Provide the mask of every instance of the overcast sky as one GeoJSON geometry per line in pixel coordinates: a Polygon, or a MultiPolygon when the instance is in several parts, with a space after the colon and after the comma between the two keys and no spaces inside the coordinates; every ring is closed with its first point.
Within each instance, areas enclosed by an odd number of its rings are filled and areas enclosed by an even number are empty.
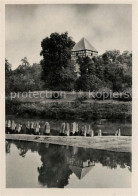
{"type": "Polygon", "coordinates": [[[42,39],[48,36],[54,32],[59,32],[59,33],[67,31],[76,43],[83,37],[89,40],[89,41],[99,52],[101,54],[107,50],[118,49],[122,51],[127,50],[132,51],[132,27],[131,29],[132,21],[132,14],[131,5],[90,5],[6,5],[5,21],[6,41],[6,57],[12,65],[13,70],[22,62],[20,61],[23,57],[27,57],[30,64],[38,63],[42,57],[40,57],[41,45],[42,39]]]}

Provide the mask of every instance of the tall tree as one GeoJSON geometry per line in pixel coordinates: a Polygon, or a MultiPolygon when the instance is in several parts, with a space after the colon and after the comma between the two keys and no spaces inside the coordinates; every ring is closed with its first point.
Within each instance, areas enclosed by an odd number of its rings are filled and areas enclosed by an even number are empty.
{"type": "Polygon", "coordinates": [[[30,65],[30,63],[28,61],[27,57],[23,57],[25,58],[21,59],[22,63],[23,64],[21,65],[26,67],[30,65]]]}
{"type": "Polygon", "coordinates": [[[10,93],[12,85],[12,81],[11,80],[12,75],[11,64],[7,61],[9,60],[5,59],[5,90],[6,94],[10,93]]]}
{"type": "Polygon", "coordinates": [[[27,57],[23,57],[25,58],[21,59],[21,63],[16,70],[23,72],[21,71],[26,70],[26,67],[27,69],[30,65],[30,63],[28,61],[27,57]]]}
{"type": "Polygon", "coordinates": [[[99,60],[98,62],[99,57],[96,61],[96,59],[91,59],[87,56],[88,57],[79,57],[77,63],[79,64],[80,68],[80,73],[81,75],[77,80],[75,84],[75,89],[78,90],[88,91],[97,90],[101,87],[103,86],[104,82],[103,83],[100,77],[98,77],[102,74],[100,72],[98,76],[97,75],[97,68],[100,62],[99,60]]]}
{"type": "Polygon", "coordinates": [[[9,60],[5,59],[5,74],[6,76],[10,74],[11,70],[11,64],[7,61],[9,60]]]}
{"type": "Polygon", "coordinates": [[[71,90],[73,83],[75,79],[74,66],[72,62],[71,61],[71,51],[75,43],[72,41],[71,37],[69,37],[67,32],[61,34],[57,33],[53,33],[48,37],[42,40],[41,44],[42,50],[40,54],[44,58],[41,60],[42,72],[42,79],[45,83],[45,88],[53,90],[71,90]]]}

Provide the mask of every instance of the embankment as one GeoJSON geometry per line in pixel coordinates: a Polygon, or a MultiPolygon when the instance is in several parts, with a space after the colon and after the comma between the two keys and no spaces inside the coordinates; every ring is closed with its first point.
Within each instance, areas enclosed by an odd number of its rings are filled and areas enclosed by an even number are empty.
{"type": "Polygon", "coordinates": [[[87,120],[94,119],[92,120],[101,119],[119,119],[131,121],[132,103],[133,102],[128,102],[109,100],[100,101],[98,100],[91,100],[82,102],[76,101],[70,102],[66,102],[61,100],[51,101],[43,100],[42,102],[36,101],[38,102],[31,101],[25,102],[18,99],[13,99],[12,101],[10,100],[6,100],[6,114],[8,115],[12,115],[26,117],[32,117],[37,116],[41,118],[58,119],[82,119],[87,120]]]}
{"type": "Polygon", "coordinates": [[[32,142],[49,143],[53,144],[62,145],[74,146],[88,148],[99,149],[111,151],[122,152],[131,152],[131,136],[108,136],[98,137],[100,136],[93,137],[69,136],[39,136],[20,134],[6,134],[6,139],[11,140],[29,141],[32,142]]]}

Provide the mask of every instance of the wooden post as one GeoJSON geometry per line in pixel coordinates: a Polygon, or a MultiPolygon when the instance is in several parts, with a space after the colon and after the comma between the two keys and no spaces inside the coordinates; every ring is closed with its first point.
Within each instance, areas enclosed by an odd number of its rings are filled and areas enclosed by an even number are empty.
{"type": "Polygon", "coordinates": [[[8,128],[11,128],[11,122],[12,121],[8,120],[8,128]]]}
{"type": "Polygon", "coordinates": [[[118,130],[115,131],[115,136],[118,136],[118,130]]]}
{"type": "Polygon", "coordinates": [[[87,136],[90,136],[91,128],[89,124],[87,131],[87,136]]]}
{"type": "Polygon", "coordinates": [[[11,122],[12,121],[8,120],[7,131],[8,135],[9,134],[11,133],[11,122]]]}
{"type": "Polygon", "coordinates": [[[71,123],[70,126],[70,136],[74,135],[73,134],[73,123],[71,123]]]}
{"type": "Polygon", "coordinates": [[[27,129],[30,129],[31,128],[31,124],[30,121],[27,121],[27,126],[26,124],[27,129]]]}
{"type": "Polygon", "coordinates": [[[93,129],[90,129],[90,137],[94,137],[94,133],[93,129]]]}
{"type": "Polygon", "coordinates": [[[76,127],[75,134],[73,135],[78,136],[79,134],[79,132],[78,123],[76,123],[76,127]]]}
{"type": "Polygon", "coordinates": [[[11,129],[13,134],[15,131],[16,125],[14,121],[15,120],[12,120],[11,129]]]}
{"type": "Polygon", "coordinates": [[[69,136],[70,132],[70,130],[69,123],[66,123],[65,128],[65,135],[68,136],[69,136]]]}
{"type": "Polygon", "coordinates": [[[20,123],[19,129],[19,133],[21,133],[22,125],[20,123]]]}
{"type": "Polygon", "coordinates": [[[26,134],[27,131],[25,123],[23,123],[22,128],[22,133],[25,134],[26,134]]]}
{"type": "Polygon", "coordinates": [[[16,132],[18,135],[21,131],[22,125],[21,124],[17,124],[16,128],[16,132]]]}
{"type": "Polygon", "coordinates": [[[34,122],[31,122],[30,125],[30,133],[33,134],[34,132],[34,122]]]}
{"type": "Polygon", "coordinates": [[[78,122],[76,125],[76,132],[77,134],[79,130],[78,126],[78,122]]]}
{"type": "Polygon", "coordinates": [[[84,136],[85,132],[85,127],[86,126],[82,125],[81,130],[81,136],[84,136]]]}
{"type": "Polygon", "coordinates": [[[91,128],[91,137],[94,137],[94,132],[91,128]]]}
{"type": "Polygon", "coordinates": [[[60,134],[62,137],[65,133],[65,128],[66,124],[64,123],[62,123],[61,126],[60,134]]]}
{"type": "Polygon", "coordinates": [[[30,134],[31,132],[31,122],[29,121],[27,121],[27,125],[26,126],[27,130],[27,134],[30,134]]]}
{"type": "Polygon", "coordinates": [[[37,135],[39,135],[39,131],[40,127],[39,122],[36,122],[35,133],[37,135]]]}
{"type": "Polygon", "coordinates": [[[40,135],[44,135],[44,126],[45,126],[43,121],[41,121],[40,124],[40,135]]]}
{"type": "Polygon", "coordinates": [[[102,133],[101,128],[98,133],[98,136],[102,136],[102,133]]]}
{"type": "Polygon", "coordinates": [[[121,130],[119,128],[118,132],[118,136],[121,136],[121,130]]]}
{"type": "Polygon", "coordinates": [[[50,126],[49,122],[47,122],[46,133],[49,134],[50,134],[50,126]]]}
{"type": "Polygon", "coordinates": [[[33,134],[36,135],[36,120],[33,125],[33,134]]]}
{"type": "Polygon", "coordinates": [[[46,122],[45,125],[45,130],[44,131],[45,135],[50,135],[50,126],[49,122],[46,122]]]}
{"type": "Polygon", "coordinates": [[[74,128],[72,129],[73,135],[74,135],[76,131],[76,122],[73,122],[72,127],[74,128]]]}
{"type": "Polygon", "coordinates": [[[18,133],[18,128],[19,124],[17,124],[15,129],[15,133],[18,133]]]}
{"type": "Polygon", "coordinates": [[[87,130],[87,126],[85,124],[84,126],[84,136],[86,137],[87,130]]]}

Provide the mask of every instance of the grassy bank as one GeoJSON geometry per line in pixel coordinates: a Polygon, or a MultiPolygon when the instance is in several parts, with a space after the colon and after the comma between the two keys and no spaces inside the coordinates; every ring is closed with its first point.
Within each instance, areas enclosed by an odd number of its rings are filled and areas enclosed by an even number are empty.
{"type": "Polygon", "coordinates": [[[94,138],[89,137],[85,137],[65,136],[39,136],[20,134],[7,134],[5,139],[12,140],[29,141],[33,142],[48,143],[62,145],[74,146],[81,147],[89,148],[106,150],[110,151],[123,152],[131,152],[131,137],[127,136],[120,136],[122,137],[115,136],[93,137],[94,138]]]}
{"type": "Polygon", "coordinates": [[[31,117],[36,116],[44,118],[55,119],[82,119],[87,120],[94,119],[92,120],[101,119],[122,119],[126,120],[131,121],[131,116],[132,104],[131,102],[127,102],[110,100],[106,100],[102,101],[98,100],[94,100],[81,102],[80,101],[66,102],[61,102],[55,101],[49,102],[45,101],[39,102],[24,102],[18,99],[13,99],[12,101],[8,99],[6,101],[6,114],[8,115],[12,115],[26,117],[31,117]]]}

